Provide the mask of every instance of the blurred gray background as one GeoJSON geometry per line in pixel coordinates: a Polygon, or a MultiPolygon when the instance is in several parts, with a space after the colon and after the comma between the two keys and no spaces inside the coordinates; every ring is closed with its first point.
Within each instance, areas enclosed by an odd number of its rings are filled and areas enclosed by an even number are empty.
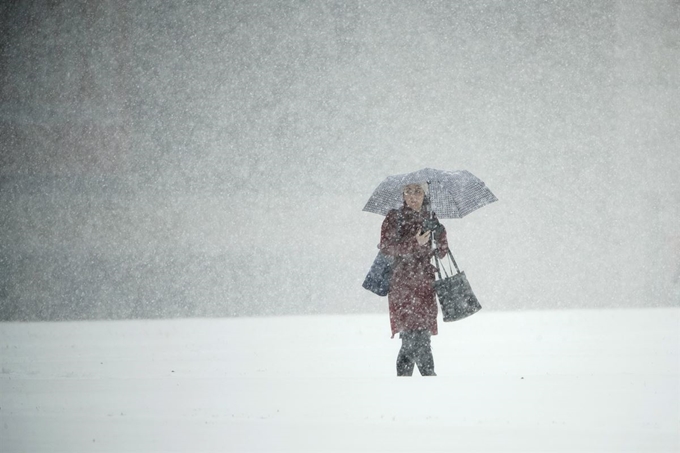
{"type": "Polygon", "coordinates": [[[680,4],[677,0],[545,1],[236,1],[12,1],[0,5],[1,29],[0,176],[0,320],[50,320],[384,312],[387,302],[360,287],[376,251],[382,217],[360,211],[372,191],[385,176],[430,167],[452,170],[467,169],[486,182],[500,200],[462,219],[445,221],[453,251],[486,310],[522,309],[680,306],[680,4]]]}

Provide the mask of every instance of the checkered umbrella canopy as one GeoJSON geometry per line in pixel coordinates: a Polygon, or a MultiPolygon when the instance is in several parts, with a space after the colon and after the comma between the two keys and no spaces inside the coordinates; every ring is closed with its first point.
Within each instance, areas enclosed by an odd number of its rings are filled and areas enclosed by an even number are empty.
{"type": "Polygon", "coordinates": [[[392,209],[400,209],[403,205],[403,198],[402,193],[404,185],[429,183],[431,210],[441,219],[461,218],[480,208],[497,200],[491,191],[487,188],[483,182],[468,171],[445,171],[426,168],[412,173],[389,176],[376,188],[363,209],[365,211],[385,215],[392,209]]]}

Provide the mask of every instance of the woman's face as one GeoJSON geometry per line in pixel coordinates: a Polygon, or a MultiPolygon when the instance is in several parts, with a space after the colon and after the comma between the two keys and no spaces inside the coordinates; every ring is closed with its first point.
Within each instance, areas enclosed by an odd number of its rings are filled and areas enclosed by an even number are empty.
{"type": "Polygon", "coordinates": [[[416,184],[412,184],[404,187],[403,194],[406,205],[410,208],[416,211],[420,211],[422,206],[425,194],[421,186],[416,184]]]}

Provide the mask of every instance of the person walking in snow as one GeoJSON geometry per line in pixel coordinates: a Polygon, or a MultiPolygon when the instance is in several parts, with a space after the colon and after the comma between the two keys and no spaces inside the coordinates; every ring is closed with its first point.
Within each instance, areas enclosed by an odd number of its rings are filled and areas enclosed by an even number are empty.
{"type": "Polygon", "coordinates": [[[424,184],[410,184],[403,187],[403,206],[388,213],[382,224],[380,246],[382,252],[395,258],[388,296],[389,312],[392,336],[399,333],[402,345],[396,360],[397,376],[412,376],[415,364],[422,376],[436,376],[434,366],[430,337],[437,334],[437,319],[438,309],[433,286],[436,269],[430,262],[436,252],[441,259],[449,252],[445,228],[435,219],[436,229],[432,230],[424,229],[424,223],[428,216],[426,199],[428,186],[424,184]],[[433,237],[436,244],[436,250],[432,246],[433,237]]]}

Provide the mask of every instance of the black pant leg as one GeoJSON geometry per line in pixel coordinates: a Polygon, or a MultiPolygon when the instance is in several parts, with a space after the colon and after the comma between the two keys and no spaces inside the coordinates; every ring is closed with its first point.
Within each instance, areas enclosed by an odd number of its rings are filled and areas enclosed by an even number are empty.
{"type": "Polygon", "coordinates": [[[401,337],[402,341],[402,345],[398,355],[396,364],[397,372],[397,376],[412,376],[415,364],[414,360],[413,341],[402,333],[401,337]]]}
{"type": "Polygon", "coordinates": [[[434,361],[431,346],[430,332],[425,331],[419,331],[416,340],[414,359],[419,371],[422,376],[436,376],[434,369],[434,361]]]}

